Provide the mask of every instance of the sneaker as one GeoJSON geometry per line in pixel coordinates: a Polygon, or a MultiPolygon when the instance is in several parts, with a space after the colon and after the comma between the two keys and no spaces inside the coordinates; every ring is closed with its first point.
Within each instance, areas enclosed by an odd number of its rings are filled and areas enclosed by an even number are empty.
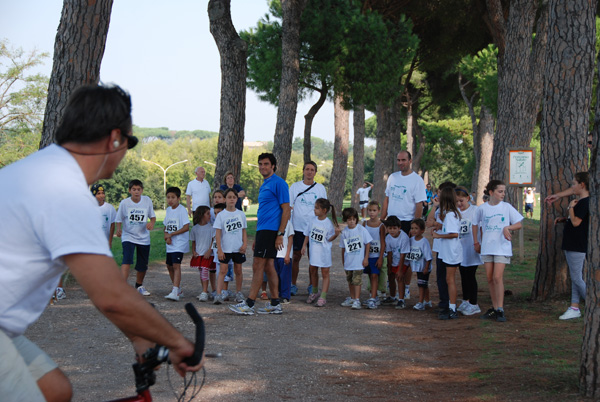
{"type": "Polygon", "coordinates": [[[354,301],[351,297],[347,297],[341,304],[341,306],[346,307],[350,307],[352,306],[354,301]]]}
{"type": "Polygon", "coordinates": [[[308,297],[306,301],[307,304],[310,304],[314,302],[318,298],[318,294],[314,293],[311,293],[308,297]]]}
{"type": "Polygon", "coordinates": [[[137,290],[141,295],[146,296],[148,296],[152,294],[146,290],[144,286],[141,286],[137,288],[137,290]]]}
{"type": "Polygon", "coordinates": [[[456,310],[446,309],[439,313],[438,318],[441,320],[459,319],[459,315],[456,310]]]}
{"type": "Polygon", "coordinates": [[[322,307],[326,305],[326,299],[319,297],[316,304],[316,307],[322,307]]]}
{"type": "Polygon", "coordinates": [[[389,296],[385,298],[381,303],[386,305],[389,304],[394,304],[396,303],[396,299],[389,296]]]}
{"type": "Polygon", "coordinates": [[[218,295],[217,295],[214,297],[213,304],[218,305],[222,304],[223,302],[224,301],[222,296],[218,295]]]}
{"type": "Polygon", "coordinates": [[[283,304],[290,304],[290,300],[286,298],[282,298],[284,299],[281,299],[280,303],[283,304]]]}
{"type": "MultiPolygon", "coordinates": [[[[227,290],[222,290],[220,297],[220,301],[223,302],[225,301],[229,301],[229,291],[227,290]]],[[[215,301],[217,297],[215,295],[215,301]]]]}
{"type": "Polygon", "coordinates": [[[496,321],[499,322],[506,322],[506,318],[503,310],[497,310],[495,311],[496,315],[496,321]]]}
{"type": "Polygon", "coordinates": [[[496,319],[496,310],[492,309],[494,308],[489,308],[484,314],[479,317],[482,319],[496,319]]]}
{"type": "Polygon", "coordinates": [[[233,281],[233,278],[230,276],[226,275],[224,279],[224,282],[229,282],[233,281]]]}
{"type": "Polygon", "coordinates": [[[241,291],[236,293],[235,298],[236,303],[239,303],[245,300],[245,298],[242,292],[241,291]]]}
{"type": "Polygon", "coordinates": [[[259,308],[257,312],[259,313],[257,314],[282,314],[282,309],[281,304],[277,304],[276,306],[272,306],[270,302],[266,302],[264,308],[259,308]]]}
{"type": "Polygon", "coordinates": [[[236,292],[235,292],[231,290],[227,290],[227,299],[225,300],[231,300],[235,299],[236,296],[236,292]]]}
{"type": "Polygon", "coordinates": [[[379,290],[377,290],[377,298],[384,298],[386,297],[386,293],[382,292],[379,290]]]}
{"type": "Polygon", "coordinates": [[[180,288],[178,294],[179,297],[182,298],[184,297],[184,294],[182,288],[180,288]]]}
{"type": "Polygon", "coordinates": [[[66,298],[66,294],[63,288],[59,287],[57,287],[55,293],[56,300],[62,300],[66,298]]]}
{"type": "Polygon", "coordinates": [[[378,295],[375,299],[375,302],[377,306],[380,306],[381,304],[381,300],[378,295]]]}
{"type": "Polygon", "coordinates": [[[425,307],[423,303],[419,302],[414,305],[413,309],[420,311],[424,311],[425,309],[425,307]]]}
{"type": "Polygon", "coordinates": [[[461,313],[464,315],[472,315],[477,314],[481,312],[480,308],[477,304],[475,305],[471,305],[469,302],[469,306],[464,309],[461,313]]]}
{"type": "Polygon", "coordinates": [[[201,302],[207,302],[209,298],[209,296],[207,292],[203,292],[198,296],[198,300],[201,302]]]}
{"type": "Polygon", "coordinates": [[[298,290],[297,286],[293,284],[291,286],[290,292],[291,296],[295,296],[297,294],[298,290]]]}
{"type": "Polygon", "coordinates": [[[424,307],[427,307],[432,308],[432,306],[433,306],[431,301],[427,301],[429,302],[425,302],[423,303],[424,307]]]}
{"type": "Polygon", "coordinates": [[[179,296],[177,291],[176,290],[172,290],[169,294],[165,296],[165,299],[168,299],[173,301],[177,301],[179,300],[179,296]]]}
{"type": "Polygon", "coordinates": [[[214,300],[215,294],[216,296],[216,291],[213,291],[209,293],[209,300],[214,300]]]}
{"type": "Polygon", "coordinates": [[[377,307],[376,300],[373,298],[371,298],[367,300],[366,308],[367,307],[369,309],[377,309],[377,307]]]}
{"type": "Polygon", "coordinates": [[[404,300],[405,298],[406,300],[410,299],[410,290],[409,288],[405,288],[404,300]]]}
{"type": "Polygon", "coordinates": [[[465,310],[470,306],[470,303],[464,300],[462,300],[461,303],[456,310],[457,312],[461,312],[461,313],[465,310]]]}
{"type": "Polygon", "coordinates": [[[398,300],[397,305],[396,303],[395,309],[404,309],[406,307],[405,304],[404,300],[398,300]]]}
{"type": "Polygon", "coordinates": [[[269,299],[266,291],[262,291],[260,296],[261,300],[267,300],[269,299]]]}
{"type": "Polygon", "coordinates": [[[229,309],[234,312],[241,315],[254,315],[254,305],[253,307],[249,307],[246,302],[245,300],[240,303],[233,305],[229,305],[229,309]]]}
{"type": "Polygon", "coordinates": [[[312,285],[309,285],[307,289],[307,293],[310,294],[312,293],[312,285]]]}
{"type": "MultiPolygon", "coordinates": [[[[562,314],[559,318],[561,320],[568,320],[577,318],[581,317],[581,312],[578,308],[578,310],[574,310],[573,308],[569,307],[566,311],[566,312],[562,314]]],[[[58,291],[57,293],[57,299],[58,297],[58,291]]]]}
{"type": "Polygon", "coordinates": [[[361,305],[361,303],[359,299],[354,299],[351,308],[357,310],[362,308],[361,305]]]}

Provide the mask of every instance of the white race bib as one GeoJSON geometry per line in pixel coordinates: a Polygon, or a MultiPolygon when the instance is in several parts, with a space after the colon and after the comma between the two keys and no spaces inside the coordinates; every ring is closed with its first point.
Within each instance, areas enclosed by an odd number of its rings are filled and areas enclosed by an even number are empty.
{"type": "Polygon", "coordinates": [[[423,253],[421,249],[417,247],[411,247],[410,252],[406,254],[406,260],[411,261],[417,261],[421,259],[423,255],[423,253]]]}
{"type": "Polygon", "coordinates": [[[467,219],[462,219],[460,222],[459,238],[463,238],[471,234],[471,221],[467,219]]]}
{"type": "Polygon", "coordinates": [[[229,219],[224,222],[225,231],[229,233],[234,233],[240,230],[243,226],[241,221],[239,217],[236,217],[229,219]]]}
{"type": "Polygon", "coordinates": [[[128,220],[130,225],[145,225],[147,220],[147,210],[143,208],[130,208],[128,209],[127,220],[128,220]]]}
{"type": "Polygon", "coordinates": [[[325,243],[326,242],[326,238],[325,231],[319,228],[313,227],[310,234],[310,240],[321,243],[325,243]]]}
{"type": "Polygon", "coordinates": [[[357,253],[361,251],[362,249],[362,239],[359,237],[355,237],[348,239],[344,239],[345,249],[346,253],[357,253]]]}
{"type": "Polygon", "coordinates": [[[369,254],[370,253],[375,254],[379,254],[380,252],[380,242],[376,240],[372,240],[372,241],[370,244],[369,254]]]}
{"type": "Polygon", "coordinates": [[[177,217],[172,219],[168,219],[170,220],[163,222],[165,227],[165,231],[168,233],[172,233],[178,230],[179,224],[177,217]]]}

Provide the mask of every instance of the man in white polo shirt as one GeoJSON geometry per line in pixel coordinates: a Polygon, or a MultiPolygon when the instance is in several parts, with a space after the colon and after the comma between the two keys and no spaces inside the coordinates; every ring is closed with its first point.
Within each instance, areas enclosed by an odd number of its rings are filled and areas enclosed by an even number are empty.
{"type": "Polygon", "coordinates": [[[191,217],[196,209],[200,206],[206,206],[210,207],[210,200],[211,188],[209,183],[204,179],[206,174],[204,167],[197,167],[195,170],[196,178],[188,183],[186,191],[186,196],[188,215],[191,217]]]}

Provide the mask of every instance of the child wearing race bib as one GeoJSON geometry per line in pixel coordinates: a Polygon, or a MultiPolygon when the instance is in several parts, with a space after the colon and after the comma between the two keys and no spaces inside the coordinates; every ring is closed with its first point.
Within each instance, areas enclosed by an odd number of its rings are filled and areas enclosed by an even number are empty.
{"type": "Polygon", "coordinates": [[[358,212],[353,208],[345,208],[342,212],[342,220],[348,225],[342,232],[339,245],[342,250],[342,259],[349,287],[350,296],[342,303],[342,306],[349,306],[353,309],[361,309],[360,296],[363,269],[369,265],[369,254],[368,250],[373,239],[365,227],[358,224],[359,218],[358,212]]]}
{"type": "MultiPolygon", "coordinates": [[[[230,296],[236,296],[231,292],[229,291],[228,286],[229,282],[233,281],[234,275],[234,264],[231,260],[228,265],[227,272],[225,276],[224,285],[222,293],[223,300],[228,301],[230,296]]],[[[216,217],[215,206],[222,203],[224,207],[220,210],[225,210],[225,194],[223,190],[218,189],[213,192],[213,208],[211,208],[211,218],[210,222],[211,226],[213,225],[216,217]]],[[[216,251],[215,252],[215,261],[218,272],[219,270],[220,264],[216,255],[216,251]]],[[[211,284],[215,284],[216,279],[215,275],[211,274],[210,278],[211,284]]],[[[214,248],[216,250],[216,242],[214,248]]],[[[239,302],[243,301],[235,299],[239,302]]]]}
{"type": "MultiPolygon", "coordinates": [[[[401,221],[395,216],[390,216],[383,222],[388,233],[385,239],[385,244],[388,261],[388,278],[390,291],[390,295],[396,295],[396,284],[399,290],[405,289],[404,276],[400,268],[405,266],[405,260],[406,254],[410,252],[410,241],[408,236],[401,229],[401,221]]],[[[399,298],[396,303],[395,309],[405,309],[405,303],[403,298],[399,298]]]]}
{"type": "Polygon", "coordinates": [[[482,315],[481,319],[494,319],[499,322],[506,322],[503,306],[504,296],[503,274],[506,264],[510,264],[510,258],[512,254],[512,231],[521,229],[523,217],[513,206],[503,201],[506,190],[505,184],[499,180],[491,180],[486,187],[485,193],[489,196],[489,200],[478,208],[473,221],[473,238],[475,251],[480,253],[485,267],[493,306],[482,315]],[[481,244],[479,243],[478,235],[481,230],[481,244]]]}
{"type": "Polygon", "coordinates": [[[338,236],[341,230],[338,224],[334,206],[325,198],[320,198],[315,201],[314,210],[315,217],[308,224],[304,232],[305,238],[301,252],[301,256],[305,254],[310,240],[309,273],[311,284],[311,292],[306,301],[309,305],[317,299],[317,307],[325,307],[327,294],[330,282],[330,268],[332,264],[331,251],[332,247],[332,243],[338,236]],[[318,269],[321,268],[322,278],[322,289],[320,298],[318,292],[318,269]],[[331,211],[333,222],[327,218],[327,214],[330,209],[331,211]]]}
{"type": "Polygon", "coordinates": [[[174,187],[169,187],[166,194],[168,208],[163,222],[164,226],[164,237],[166,244],[166,264],[173,286],[172,291],[164,297],[169,300],[178,301],[183,294],[181,290],[181,262],[185,253],[189,252],[189,220],[186,208],[180,204],[181,189],[174,187]]]}
{"type": "Polygon", "coordinates": [[[245,299],[241,291],[243,278],[242,275],[242,263],[246,261],[245,255],[247,244],[247,238],[246,229],[247,227],[245,214],[235,207],[238,199],[237,191],[232,188],[225,190],[226,209],[217,215],[213,226],[216,230],[215,236],[217,245],[217,254],[220,264],[220,269],[217,280],[217,293],[214,299],[214,304],[221,304],[224,300],[222,292],[229,262],[233,259],[236,285],[236,298],[245,299]]]}
{"type": "MultiPolygon", "coordinates": [[[[214,220],[211,224],[213,238],[212,239],[211,250],[212,248],[213,261],[215,264],[215,269],[214,273],[209,271],[209,278],[211,286],[212,292],[208,297],[214,301],[214,298],[217,294],[216,288],[217,284],[217,277],[220,271],[220,264],[218,256],[216,240],[216,231],[213,226],[214,220]]],[[[223,202],[214,205],[211,209],[215,216],[215,217],[226,208],[226,204],[223,202]]],[[[222,301],[228,301],[229,299],[227,289],[228,283],[228,275],[226,275],[224,285],[225,285],[224,290],[220,293],[222,296],[222,301]]],[[[233,275],[233,268],[228,268],[227,274],[229,274],[229,269],[231,269],[231,275],[233,275]]]]}
{"type": "Polygon", "coordinates": [[[127,281],[134,254],[137,248],[137,259],[135,268],[136,272],[136,280],[135,287],[142,296],[149,296],[150,294],[143,285],[143,281],[147,272],[150,247],[150,232],[154,227],[156,219],[151,198],[142,195],[143,191],[143,184],[140,180],[134,179],[129,182],[129,192],[132,196],[120,202],[115,221],[117,237],[122,237],[123,257],[121,268],[122,274],[127,281]]]}
{"type": "Polygon", "coordinates": [[[369,248],[368,265],[364,270],[365,274],[369,275],[371,290],[371,297],[366,302],[367,309],[375,309],[381,304],[377,293],[379,282],[379,278],[383,264],[383,259],[385,248],[385,227],[381,221],[379,216],[380,212],[380,206],[378,202],[373,200],[369,202],[367,209],[367,213],[369,217],[368,221],[362,221],[362,226],[364,226],[372,237],[372,241],[369,248]]]}
{"type": "Polygon", "coordinates": [[[198,301],[205,302],[209,300],[208,290],[210,271],[215,272],[215,263],[212,257],[212,244],[215,230],[210,223],[211,216],[209,206],[200,206],[194,211],[193,220],[193,226],[191,230],[190,237],[192,244],[193,255],[190,263],[190,267],[199,269],[202,288],[202,292],[198,297],[198,301]]]}
{"type": "Polygon", "coordinates": [[[481,258],[479,254],[475,252],[473,241],[472,228],[472,223],[477,210],[477,206],[470,204],[470,196],[466,188],[458,186],[455,190],[457,205],[462,216],[460,224],[459,238],[461,242],[463,251],[463,258],[459,268],[460,272],[463,295],[463,301],[456,310],[464,315],[470,315],[477,314],[481,312],[477,302],[477,297],[478,287],[476,275],[478,265],[482,264],[481,258]]]}
{"type": "Polygon", "coordinates": [[[446,320],[451,319],[455,319],[459,317],[456,311],[457,290],[456,285],[456,272],[462,260],[462,246],[459,238],[460,222],[461,216],[456,205],[456,198],[454,190],[450,186],[441,190],[439,206],[439,217],[442,222],[442,226],[441,231],[434,231],[432,235],[434,239],[440,239],[438,255],[446,267],[446,282],[448,287],[449,299],[449,308],[442,310],[439,314],[439,319],[446,320]]]}
{"type": "Polygon", "coordinates": [[[423,237],[425,230],[425,221],[421,218],[412,220],[411,225],[410,252],[407,253],[405,261],[409,262],[412,272],[417,272],[417,281],[419,293],[419,301],[413,308],[420,311],[425,310],[426,306],[431,306],[429,294],[428,283],[429,278],[432,267],[431,266],[432,254],[430,245],[428,240],[423,237]]]}

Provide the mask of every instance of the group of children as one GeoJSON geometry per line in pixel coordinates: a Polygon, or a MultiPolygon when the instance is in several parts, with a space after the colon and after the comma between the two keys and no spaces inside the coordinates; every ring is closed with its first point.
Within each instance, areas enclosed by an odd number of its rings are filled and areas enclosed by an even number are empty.
{"type": "MultiPolygon", "coordinates": [[[[375,309],[382,304],[394,304],[396,309],[404,309],[413,271],[417,273],[418,301],[412,308],[422,311],[432,306],[428,289],[434,251],[437,253],[436,265],[440,298],[440,319],[455,319],[459,314],[470,315],[481,313],[477,300],[476,268],[483,263],[485,267],[493,306],[481,318],[506,321],[503,306],[504,288],[502,279],[504,268],[512,256],[511,232],[521,228],[522,217],[511,205],[504,202],[505,184],[493,179],[485,189],[490,201],[478,207],[471,204],[468,190],[448,182],[441,185],[426,222],[421,218],[412,220],[409,235],[403,231],[400,220],[394,215],[380,220],[380,205],[375,201],[369,202],[367,209],[369,219],[361,221],[357,209],[345,208],[342,212],[342,220],[347,226],[343,229],[339,226],[334,206],[325,198],[316,199],[313,218],[304,232],[305,238],[301,253],[309,255],[310,290],[306,303],[322,307],[326,305],[329,287],[333,244],[338,237],[342,263],[346,273],[349,295],[340,305],[354,309],[375,309]],[[361,303],[362,274],[368,274],[370,297],[361,303]],[[456,270],[461,274],[463,301],[457,306],[456,270]],[[433,248],[424,236],[426,228],[432,228],[433,248]],[[387,282],[380,279],[381,275],[387,275],[387,282]],[[319,268],[321,272],[321,285],[319,289],[319,268]],[[387,267],[384,263],[387,254],[387,267]]],[[[173,286],[166,298],[176,301],[184,294],[181,288],[181,262],[192,240],[192,257],[190,265],[199,269],[202,289],[198,299],[203,302],[211,300],[218,305],[232,297],[238,302],[244,300],[242,265],[246,260],[247,237],[245,213],[235,208],[238,196],[234,189],[218,190],[213,194],[214,207],[200,206],[194,212],[191,232],[185,207],[179,204],[181,192],[178,187],[169,187],[166,194],[168,206],[164,222],[164,237],[166,244],[166,263],[173,286]],[[228,284],[235,279],[235,292],[228,289],[228,284]]],[[[136,287],[141,294],[150,295],[143,285],[149,253],[150,233],[156,220],[149,197],[142,196],[143,184],[134,180],[129,184],[131,197],[122,201],[116,216],[117,234],[123,241],[123,274],[127,279],[135,248],[138,252],[136,287]]],[[[290,300],[291,270],[290,252],[294,230],[289,221],[284,238],[284,246],[278,255],[275,263],[280,280],[279,288],[284,304],[290,300]]]]}

